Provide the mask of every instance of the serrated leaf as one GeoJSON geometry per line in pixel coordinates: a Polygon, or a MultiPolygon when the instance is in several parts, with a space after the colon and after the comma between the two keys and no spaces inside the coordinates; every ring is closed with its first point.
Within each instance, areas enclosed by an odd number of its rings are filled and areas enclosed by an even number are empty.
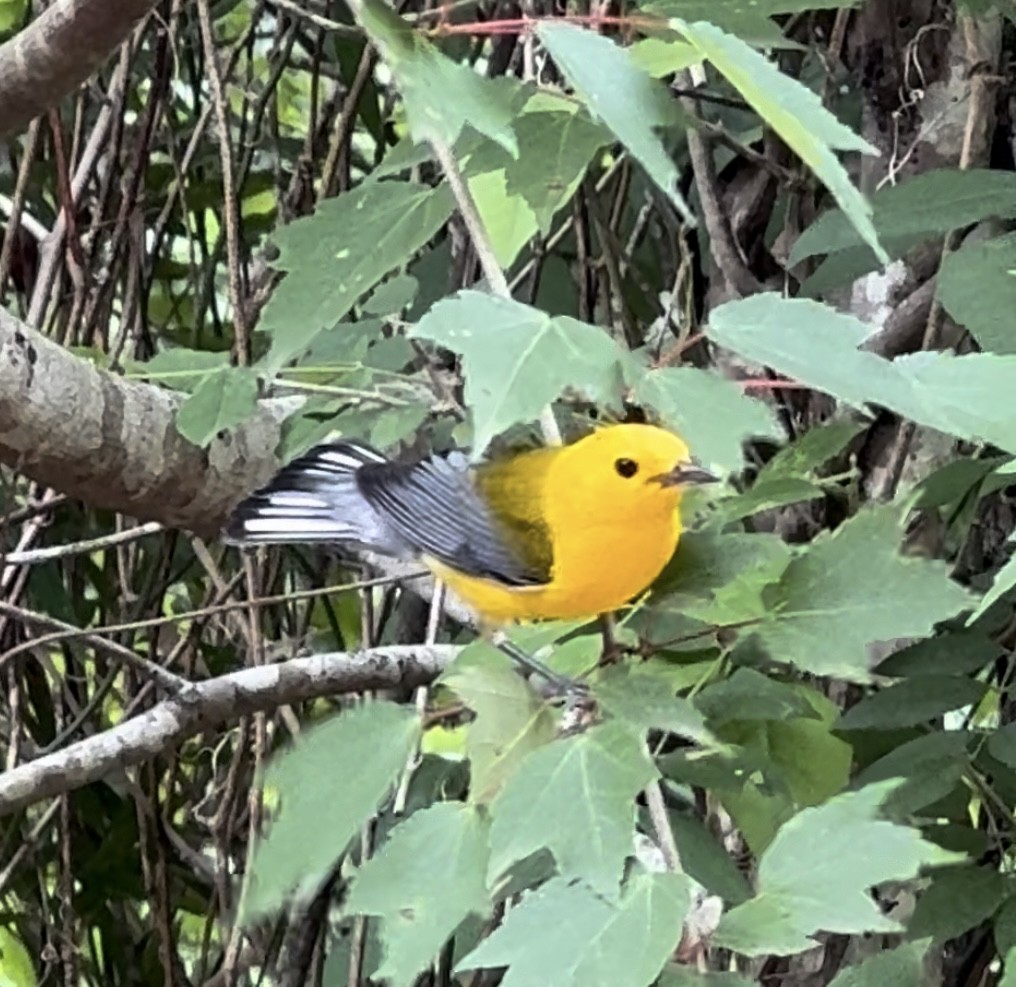
{"type": "Polygon", "coordinates": [[[0,987],[34,987],[38,982],[31,956],[25,946],[15,933],[9,929],[0,929],[0,987]]]}
{"type": "Polygon", "coordinates": [[[817,468],[842,452],[852,439],[868,426],[858,421],[833,421],[810,429],[793,442],[780,450],[759,472],[756,485],[778,479],[798,478],[811,475],[817,468]]]}
{"type": "Polygon", "coordinates": [[[125,376],[142,378],[162,382],[176,390],[191,391],[212,372],[230,366],[230,353],[225,351],[218,352],[180,347],[174,347],[163,350],[147,361],[124,360],[125,376]]]}
{"type": "Polygon", "coordinates": [[[632,62],[629,53],[604,36],[564,22],[543,20],[537,25],[537,34],[567,79],[585,103],[594,119],[600,119],[643,167],[689,225],[694,225],[694,219],[679,191],[680,177],[673,159],[655,131],[673,124],[676,119],[676,112],[663,87],[632,62]]]}
{"type": "Polygon", "coordinates": [[[952,616],[971,603],[968,591],[950,579],[946,563],[900,556],[899,549],[901,534],[898,509],[882,507],[862,511],[834,532],[820,535],[805,552],[792,560],[771,600],[768,618],[753,629],[772,658],[814,673],[864,681],[869,680],[866,645],[899,637],[929,635],[935,623],[952,616]]]}
{"type": "Polygon", "coordinates": [[[932,639],[919,642],[890,655],[875,669],[879,675],[898,677],[913,675],[961,675],[979,670],[1002,654],[1003,650],[999,644],[978,631],[950,631],[932,639]]]}
{"type": "Polygon", "coordinates": [[[683,533],[675,558],[669,563],[657,584],[657,609],[666,611],[674,610],[703,622],[720,626],[764,618],[770,609],[762,596],[766,588],[778,582],[790,564],[791,554],[789,547],[778,536],[766,534],[719,534],[713,531],[683,533]]]}
{"type": "Polygon", "coordinates": [[[1003,903],[994,917],[993,926],[993,937],[999,954],[1005,955],[1016,946],[1016,896],[1010,895],[1003,903]]]}
{"type": "Polygon", "coordinates": [[[928,940],[904,944],[894,949],[883,951],[868,957],[858,964],[843,969],[831,982],[829,987],[904,987],[930,987],[928,974],[924,965],[924,958],[929,946],[928,940]]]}
{"type": "Polygon", "coordinates": [[[295,887],[311,889],[333,864],[400,774],[420,735],[420,720],[414,709],[377,701],[345,711],[328,721],[305,732],[293,748],[275,758],[266,773],[266,785],[278,792],[281,808],[266,837],[256,846],[251,865],[251,877],[241,907],[244,924],[279,907],[295,887]]]}
{"type": "Polygon", "coordinates": [[[628,50],[631,61],[653,78],[660,78],[685,69],[702,62],[702,55],[691,45],[684,42],[662,38],[648,37],[635,42],[628,50]]]}
{"type": "MultiPolygon", "coordinates": [[[[911,243],[937,234],[943,235],[953,229],[964,227],[990,216],[1016,218],[1016,176],[1010,171],[979,169],[960,170],[943,168],[924,172],[878,191],[872,197],[875,228],[881,240],[907,238],[911,243]]],[[[788,262],[790,268],[816,254],[835,252],[858,246],[862,242],[859,234],[840,210],[830,210],[822,215],[803,232],[792,248],[788,262]]]]}
{"type": "Polygon", "coordinates": [[[642,668],[616,665],[605,670],[594,687],[593,694],[605,711],[637,730],[653,729],[666,731],[701,744],[716,744],[715,739],[706,727],[702,714],[687,700],[677,696],[662,676],[642,668]]]}
{"type": "Polygon", "coordinates": [[[888,802],[892,812],[904,815],[912,814],[946,796],[960,780],[969,766],[970,760],[967,750],[968,736],[959,730],[925,735],[900,745],[862,770],[856,780],[858,784],[865,785],[891,779],[905,779],[905,783],[893,793],[888,802]]]}
{"type": "Polygon", "coordinates": [[[991,443],[1016,452],[1016,420],[996,395],[1016,391],[1016,356],[973,354],[960,357],[941,352],[919,352],[890,361],[856,348],[873,332],[870,326],[808,299],[784,299],[772,294],[762,294],[716,307],[711,314],[707,333],[710,338],[752,361],[758,362],[860,408],[867,403],[882,405],[914,421],[969,440],[991,443]]]}
{"type": "Polygon", "coordinates": [[[203,448],[220,432],[235,427],[249,418],[257,408],[258,390],[258,377],[251,369],[237,367],[221,367],[204,378],[177,411],[175,423],[178,432],[191,443],[203,448]]]}
{"type": "Polygon", "coordinates": [[[1016,551],[994,575],[991,586],[984,595],[976,608],[967,620],[967,626],[972,625],[996,603],[1016,587],[1016,551]]]}
{"type": "Polygon", "coordinates": [[[730,904],[738,904],[752,896],[748,881],[720,840],[709,831],[701,820],[694,816],[670,812],[670,820],[683,871],[708,890],[730,904]]]}
{"type": "Polygon", "coordinates": [[[900,931],[900,925],[882,913],[867,890],[887,880],[907,880],[915,877],[922,867],[951,862],[957,857],[923,839],[918,830],[879,819],[882,804],[898,782],[885,782],[838,796],[819,807],[802,810],[783,826],[759,861],[756,898],[734,908],[723,917],[713,942],[749,955],[804,950],[818,931],[852,934],[900,931]]]}
{"type": "Polygon", "coordinates": [[[550,233],[553,217],[563,205],[571,199],[596,151],[611,141],[608,133],[573,105],[561,100],[562,109],[545,109],[547,102],[533,99],[515,122],[519,139],[520,155],[508,163],[505,170],[507,193],[516,198],[521,196],[535,216],[539,229],[546,235],[550,233]]]}
{"type": "Polygon", "coordinates": [[[928,674],[914,676],[865,697],[843,714],[836,727],[842,730],[902,728],[922,724],[949,711],[978,703],[988,689],[985,684],[966,677],[928,674]]]}
{"type": "Polygon", "coordinates": [[[569,388],[578,389],[591,400],[610,405],[618,403],[621,392],[621,367],[628,357],[605,331],[565,316],[552,317],[525,304],[472,291],[464,291],[434,306],[409,335],[427,339],[462,355],[465,372],[465,399],[471,410],[474,430],[473,456],[479,456],[493,437],[514,424],[536,420],[542,409],[569,388]]]}
{"type": "Polygon", "coordinates": [[[707,686],[695,697],[695,703],[714,727],[733,720],[780,720],[789,718],[814,716],[815,712],[804,696],[792,686],[769,677],[751,668],[737,668],[730,677],[707,686]]]}
{"type": "Polygon", "coordinates": [[[853,185],[846,170],[832,152],[836,150],[878,154],[877,150],[841,123],[823,106],[819,96],[794,78],[781,72],[765,57],[743,41],[713,25],[702,22],[691,24],[684,20],[672,19],[669,24],[701,52],[763,119],[809,167],[829,190],[863,240],[885,264],[889,259],[879,240],[871,219],[872,206],[853,185]]]}
{"type": "Polygon", "coordinates": [[[772,19],[768,3],[758,3],[742,0],[651,0],[641,5],[643,11],[661,18],[680,18],[688,22],[706,21],[736,36],[753,46],[765,48],[798,48],[798,44],[786,38],[779,26],[772,19]]]}
{"type": "Polygon", "coordinates": [[[758,513],[762,511],[821,498],[826,495],[822,487],[809,481],[794,477],[778,477],[770,480],[758,480],[745,493],[725,499],[716,505],[710,517],[710,524],[725,525],[758,513]]]}
{"type": "Polygon", "coordinates": [[[364,914],[381,916],[384,962],[373,977],[408,987],[428,965],[454,931],[471,914],[486,915],[490,906],[485,886],[488,824],[478,809],[455,802],[442,802],[420,810],[398,825],[378,853],[364,864],[355,877],[344,909],[347,915],[364,914]]]}
{"type": "Polygon", "coordinates": [[[504,923],[458,964],[457,969],[508,967],[502,987],[645,987],[654,981],[680,939],[683,923],[690,904],[691,883],[686,876],[672,873],[653,874],[637,871],[627,882],[620,898],[612,903],[594,894],[584,885],[557,878],[524,897],[521,903],[510,911],[504,923]]]}
{"type": "Polygon", "coordinates": [[[1010,767],[1016,769],[1016,723],[1008,723],[1000,726],[991,733],[988,740],[988,749],[993,757],[1010,767]]]}
{"type": "Polygon", "coordinates": [[[537,218],[525,201],[520,201],[519,196],[508,194],[505,173],[502,169],[474,175],[468,178],[467,183],[498,263],[503,268],[509,268],[532,238],[536,235],[538,228],[537,218]]]}
{"type": "Polygon", "coordinates": [[[546,704],[516,672],[511,662],[498,652],[486,647],[481,658],[473,648],[467,648],[440,679],[476,713],[476,720],[467,727],[466,748],[470,763],[470,800],[475,803],[488,802],[530,752],[551,742],[557,732],[554,716],[546,704]]]}
{"type": "Polygon", "coordinates": [[[436,189],[405,182],[367,182],[348,193],[321,202],[313,216],[298,219],[279,230],[273,238],[280,251],[275,266],[288,273],[267,302],[258,328],[272,334],[271,347],[263,362],[271,373],[308,347],[319,333],[336,325],[365,293],[430,240],[451,215],[454,200],[445,185],[436,189]]]}
{"type": "Polygon", "coordinates": [[[350,6],[361,25],[376,44],[395,79],[404,102],[407,122],[414,139],[421,141],[437,140],[450,147],[455,144],[466,124],[501,145],[513,155],[518,152],[512,125],[512,97],[517,83],[490,79],[477,73],[467,62],[457,62],[447,57],[381,0],[355,0],[350,6]]]}
{"type": "Polygon", "coordinates": [[[943,257],[936,282],[937,297],[954,320],[969,330],[982,349],[998,353],[1016,353],[1016,331],[1012,324],[1011,314],[1016,308],[1016,237],[1009,235],[984,242],[965,245],[943,257]]]}
{"type": "Polygon", "coordinates": [[[701,972],[691,965],[668,964],[659,980],[659,987],[755,987],[758,982],[736,973],[714,972],[701,972]]]}
{"type": "Polygon", "coordinates": [[[751,438],[782,438],[782,431],[768,406],[747,396],[736,384],[717,374],[691,367],[656,369],[640,375],[634,382],[634,399],[655,410],[664,424],[683,435],[698,460],[727,472],[740,472],[743,465],[742,445],[751,438]]]}
{"type": "Polygon", "coordinates": [[[1004,900],[1008,887],[1006,879],[993,867],[964,866],[945,869],[932,875],[931,883],[918,897],[915,909],[907,927],[908,937],[912,939],[930,938],[940,942],[955,938],[985,921],[995,913],[1004,900]]]}
{"type": "Polygon", "coordinates": [[[1007,952],[1005,956],[1004,971],[1001,979],[999,980],[998,987],[1016,987],[1016,947],[1012,947],[1007,952]]]}
{"type": "Polygon", "coordinates": [[[658,774],[639,737],[615,723],[606,723],[573,737],[563,738],[530,754],[506,783],[492,804],[490,879],[496,879],[510,865],[545,847],[552,852],[563,877],[584,879],[593,889],[609,896],[616,895],[624,860],[632,851],[635,796],[658,774]]]}

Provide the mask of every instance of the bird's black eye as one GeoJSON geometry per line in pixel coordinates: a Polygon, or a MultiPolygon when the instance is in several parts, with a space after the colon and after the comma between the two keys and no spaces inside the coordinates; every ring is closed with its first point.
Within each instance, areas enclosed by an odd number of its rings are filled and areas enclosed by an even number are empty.
{"type": "Polygon", "coordinates": [[[634,460],[626,458],[621,458],[616,460],[614,466],[617,473],[624,478],[632,478],[638,471],[638,465],[634,460]]]}

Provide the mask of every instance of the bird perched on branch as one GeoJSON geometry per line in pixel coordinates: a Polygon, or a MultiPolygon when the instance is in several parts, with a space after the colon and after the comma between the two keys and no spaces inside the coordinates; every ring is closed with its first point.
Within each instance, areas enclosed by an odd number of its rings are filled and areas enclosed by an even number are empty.
{"type": "Polygon", "coordinates": [[[226,527],[226,539],[235,543],[334,542],[393,556],[419,558],[490,627],[518,621],[591,617],[617,609],[650,586],[672,555],[681,534],[680,502],[683,488],[717,479],[692,461],[686,444],[671,432],[644,423],[606,426],[567,446],[543,448],[471,467],[460,452],[410,461],[391,460],[360,442],[340,441],[317,446],[282,469],[267,485],[237,506],[226,527]]]}

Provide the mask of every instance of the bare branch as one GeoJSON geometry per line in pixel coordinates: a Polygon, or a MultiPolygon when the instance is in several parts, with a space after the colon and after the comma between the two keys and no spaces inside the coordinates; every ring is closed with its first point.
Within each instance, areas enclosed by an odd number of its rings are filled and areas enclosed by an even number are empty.
{"type": "Polygon", "coordinates": [[[414,687],[431,682],[457,655],[460,648],[449,645],[388,646],[358,653],[331,653],[250,668],[199,683],[122,724],[0,774],[0,815],[8,814],[37,801],[71,791],[167,751],[198,732],[242,716],[328,695],[396,687],[414,687]]]}
{"type": "Polygon", "coordinates": [[[0,46],[0,139],[24,128],[31,120],[57,104],[91,76],[126,37],[137,22],[155,6],[155,0],[56,0],[24,30],[0,46]]]}

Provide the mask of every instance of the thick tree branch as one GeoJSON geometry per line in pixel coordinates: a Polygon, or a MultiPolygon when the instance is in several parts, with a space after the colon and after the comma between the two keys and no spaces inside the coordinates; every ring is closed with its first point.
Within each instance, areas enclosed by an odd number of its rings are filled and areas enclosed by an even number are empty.
{"type": "Polygon", "coordinates": [[[201,450],[181,437],[172,422],[182,396],[147,383],[131,381],[103,371],[32,330],[0,309],[0,461],[38,482],[98,507],[214,537],[228,511],[241,497],[268,478],[277,466],[273,453],[278,442],[280,422],[293,407],[292,399],[262,402],[259,412],[248,422],[201,450]]]}
{"type": "Polygon", "coordinates": [[[22,31],[0,47],[0,139],[21,130],[37,116],[54,106],[89,78],[127,36],[136,23],[155,6],[156,0],[54,0],[46,10],[22,31]]]}
{"type": "Polygon", "coordinates": [[[238,717],[328,695],[397,687],[411,688],[431,682],[456,656],[460,648],[449,645],[413,645],[378,648],[358,653],[332,653],[250,668],[199,683],[120,725],[0,774],[0,815],[8,814],[42,799],[70,791],[161,754],[202,731],[238,717]]]}

